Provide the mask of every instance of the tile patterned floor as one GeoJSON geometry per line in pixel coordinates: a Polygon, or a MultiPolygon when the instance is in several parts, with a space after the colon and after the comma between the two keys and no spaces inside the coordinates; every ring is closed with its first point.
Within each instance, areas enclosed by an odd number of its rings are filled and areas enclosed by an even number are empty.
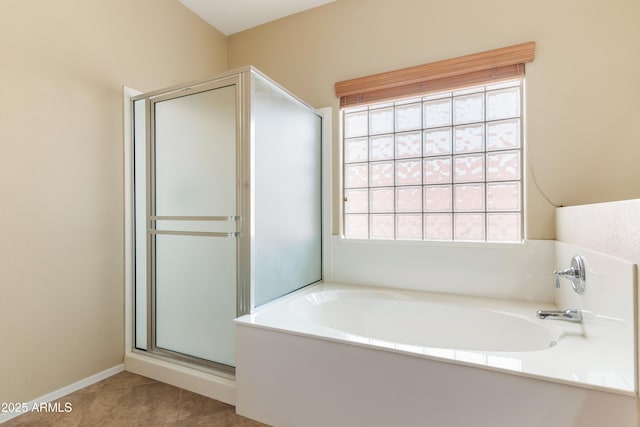
{"type": "Polygon", "coordinates": [[[127,427],[150,426],[198,426],[221,427],[265,427],[266,425],[235,414],[233,406],[175,387],[141,376],[127,372],[123,372],[59,399],[62,410],[67,402],[71,404],[71,412],[30,412],[5,422],[2,427],[26,426],[43,427],[75,427],[120,426],[127,427]]]}

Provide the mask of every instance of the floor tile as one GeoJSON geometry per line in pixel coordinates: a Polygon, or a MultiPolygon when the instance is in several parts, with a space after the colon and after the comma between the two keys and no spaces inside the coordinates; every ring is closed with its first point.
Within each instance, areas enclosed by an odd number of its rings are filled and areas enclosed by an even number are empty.
{"type": "Polygon", "coordinates": [[[181,396],[177,419],[178,421],[195,418],[206,416],[226,411],[230,411],[234,412],[234,407],[219,401],[194,393],[184,390],[181,396]]]}
{"type": "Polygon", "coordinates": [[[231,405],[135,374],[126,371],[118,374],[59,399],[51,408],[59,408],[61,412],[31,412],[5,422],[1,427],[96,427],[100,426],[129,427],[165,426],[169,427],[190,426],[229,427],[269,427],[263,424],[235,414],[235,408],[231,405]],[[66,404],[71,405],[71,412],[65,412],[66,404]]]}
{"type": "Polygon", "coordinates": [[[91,412],[82,419],[78,426],[97,426],[116,425],[120,424],[146,422],[150,425],[158,425],[173,422],[177,420],[181,389],[163,383],[153,382],[155,383],[142,384],[134,386],[122,386],[114,388],[104,388],[99,394],[91,407],[91,412]]]}

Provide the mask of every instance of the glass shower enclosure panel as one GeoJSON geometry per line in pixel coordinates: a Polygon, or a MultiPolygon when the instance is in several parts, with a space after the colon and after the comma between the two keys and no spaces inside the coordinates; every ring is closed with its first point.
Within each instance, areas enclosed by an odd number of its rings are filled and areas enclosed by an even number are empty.
{"type": "Polygon", "coordinates": [[[146,124],[146,99],[133,100],[133,135],[134,145],[132,153],[135,174],[133,186],[134,202],[134,241],[136,242],[134,250],[134,281],[135,285],[134,298],[134,315],[135,319],[134,344],[135,348],[146,350],[148,345],[148,326],[147,321],[148,317],[147,284],[147,218],[147,201],[146,197],[147,189],[146,171],[147,167],[146,148],[147,133],[146,124]]]}
{"type": "Polygon", "coordinates": [[[321,219],[321,117],[307,106],[265,77],[252,72],[252,116],[255,159],[254,177],[255,209],[255,235],[253,248],[254,264],[253,287],[256,307],[302,287],[321,280],[321,242],[322,238],[321,219]]]}

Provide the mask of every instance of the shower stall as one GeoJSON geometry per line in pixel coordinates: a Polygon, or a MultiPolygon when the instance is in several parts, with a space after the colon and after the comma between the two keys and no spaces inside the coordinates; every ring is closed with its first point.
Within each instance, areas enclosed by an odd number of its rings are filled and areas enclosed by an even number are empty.
{"type": "Polygon", "coordinates": [[[235,361],[234,318],[250,312],[256,307],[322,279],[321,117],[317,112],[251,66],[220,75],[212,79],[142,94],[132,98],[132,134],[134,269],[133,274],[133,351],[229,376],[234,372],[235,361]]]}

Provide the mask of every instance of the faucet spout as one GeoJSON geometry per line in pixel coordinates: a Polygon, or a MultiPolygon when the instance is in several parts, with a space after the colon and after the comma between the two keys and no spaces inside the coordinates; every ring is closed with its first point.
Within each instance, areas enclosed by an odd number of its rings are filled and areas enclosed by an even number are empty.
{"type": "Polygon", "coordinates": [[[582,322],[582,311],[575,309],[569,309],[565,310],[537,310],[537,317],[540,319],[546,319],[548,318],[556,320],[561,320],[573,322],[582,322]]]}

